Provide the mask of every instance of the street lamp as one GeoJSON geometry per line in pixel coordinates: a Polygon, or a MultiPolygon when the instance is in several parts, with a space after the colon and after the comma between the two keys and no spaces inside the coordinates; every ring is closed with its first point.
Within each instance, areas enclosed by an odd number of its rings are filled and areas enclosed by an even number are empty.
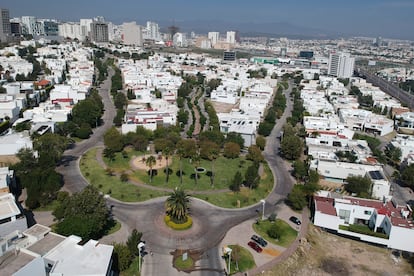
{"type": "Polygon", "coordinates": [[[224,253],[228,255],[229,256],[228,263],[228,273],[230,276],[230,272],[231,254],[232,250],[231,248],[226,246],[225,248],[224,246],[224,253]]]}
{"type": "Polygon", "coordinates": [[[263,199],[259,201],[262,203],[262,220],[264,220],[265,206],[266,201],[263,199]]]}
{"type": "Polygon", "coordinates": [[[145,242],[139,242],[137,246],[137,247],[139,250],[139,255],[138,270],[140,273],[141,265],[141,259],[142,251],[145,250],[145,242]]]}

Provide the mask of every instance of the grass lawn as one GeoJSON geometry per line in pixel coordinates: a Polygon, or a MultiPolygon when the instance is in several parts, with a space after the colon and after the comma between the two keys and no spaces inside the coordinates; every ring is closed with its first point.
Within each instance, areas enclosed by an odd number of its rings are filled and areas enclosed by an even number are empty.
{"type": "Polygon", "coordinates": [[[182,160],[182,169],[184,173],[183,178],[183,183],[180,185],[180,177],[176,174],[180,168],[180,160],[175,156],[169,160],[169,168],[172,169],[172,173],[169,178],[169,183],[166,185],[166,175],[163,168],[157,171],[158,175],[154,176],[151,183],[147,171],[143,170],[138,170],[133,174],[132,179],[160,187],[165,187],[173,189],[180,186],[186,190],[198,190],[227,189],[235,174],[239,169],[243,176],[247,168],[252,162],[243,158],[231,159],[223,157],[218,157],[215,161],[201,160],[199,166],[205,168],[206,172],[198,174],[199,178],[196,185],[195,179],[191,179],[191,175],[196,173],[194,163],[190,163],[190,159],[187,158],[182,160]],[[207,174],[208,171],[212,172],[212,166],[214,166],[214,186],[211,185],[211,179],[207,174]]]}
{"type": "Polygon", "coordinates": [[[123,150],[128,154],[124,157],[122,153],[122,152],[115,153],[115,159],[111,161],[107,158],[103,156],[103,159],[106,165],[114,170],[114,172],[121,172],[129,170],[131,170],[130,162],[134,156],[140,156],[145,154],[146,153],[137,151],[130,147],[127,147],[123,150]]]}
{"type": "Polygon", "coordinates": [[[276,219],[275,223],[281,228],[282,233],[280,233],[280,239],[278,240],[269,237],[268,233],[267,235],[267,230],[270,228],[273,223],[267,220],[263,221],[262,222],[261,220],[259,224],[253,224],[253,229],[261,236],[265,239],[270,242],[281,246],[286,247],[292,243],[296,238],[298,232],[291,227],[290,228],[289,224],[279,219],[276,219]]]}
{"type": "Polygon", "coordinates": [[[140,188],[128,182],[121,182],[117,176],[109,176],[96,160],[96,148],[93,148],[84,154],[80,162],[80,168],[81,172],[91,185],[96,187],[105,194],[110,194],[114,198],[123,201],[129,202],[144,201],[153,198],[164,196],[170,193],[166,193],[142,188],[140,188]]]}
{"type": "Polygon", "coordinates": [[[180,270],[186,270],[194,267],[194,263],[193,259],[189,256],[187,256],[187,258],[184,262],[181,255],[179,257],[175,259],[174,263],[174,267],[180,270]]]}
{"type": "Polygon", "coordinates": [[[259,186],[257,188],[252,190],[248,188],[242,187],[239,193],[229,191],[229,192],[213,194],[197,194],[193,195],[193,196],[209,202],[217,206],[228,208],[238,208],[238,202],[240,202],[240,207],[245,207],[257,203],[268,195],[273,187],[274,182],[273,180],[273,176],[270,169],[267,164],[264,164],[264,172],[261,178],[259,186]]]}
{"type": "MultiPolygon", "coordinates": [[[[254,259],[252,255],[248,250],[243,247],[239,245],[229,245],[229,247],[233,250],[232,252],[232,256],[230,268],[231,270],[231,274],[239,272],[243,272],[255,267],[256,265],[254,261],[254,259]],[[238,271],[237,268],[236,261],[237,255],[238,253],[238,262],[237,260],[238,267],[238,271]]],[[[228,267],[228,260],[227,262],[226,261],[228,267]]]]}

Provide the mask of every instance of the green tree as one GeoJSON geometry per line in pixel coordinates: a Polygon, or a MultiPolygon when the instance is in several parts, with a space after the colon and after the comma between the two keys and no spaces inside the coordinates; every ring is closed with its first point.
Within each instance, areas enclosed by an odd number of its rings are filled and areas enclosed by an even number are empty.
{"type": "Polygon", "coordinates": [[[126,106],[127,102],[127,99],[123,93],[117,93],[115,97],[114,98],[114,104],[117,109],[122,109],[126,106]]]}
{"type": "Polygon", "coordinates": [[[293,135],[285,136],[284,134],[284,136],[281,143],[281,150],[284,157],[290,160],[294,160],[300,157],[302,153],[302,149],[303,145],[301,139],[298,137],[293,135]]]}
{"type": "Polygon", "coordinates": [[[149,171],[150,179],[150,183],[152,182],[153,172],[153,167],[156,163],[156,158],[152,155],[148,157],[145,162],[146,162],[146,167],[147,165],[150,169],[149,171]]]}
{"type": "Polygon", "coordinates": [[[243,179],[242,175],[240,171],[237,171],[234,176],[232,180],[230,185],[229,186],[230,190],[234,191],[235,192],[239,192],[240,190],[241,184],[242,186],[243,179]]]}
{"type": "Polygon", "coordinates": [[[39,152],[39,162],[44,162],[46,167],[50,166],[51,162],[55,165],[61,158],[63,153],[67,148],[69,144],[69,140],[65,137],[52,133],[47,133],[43,135],[38,137],[34,141],[33,148],[39,152]]]}
{"type": "Polygon", "coordinates": [[[73,122],[80,126],[83,123],[87,123],[91,126],[95,126],[101,116],[103,111],[102,106],[98,104],[94,98],[90,97],[82,101],[80,101],[73,107],[72,112],[72,118],[73,122]]]}
{"type": "Polygon", "coordinates": [[[269,123],[271,122],[264,121],[259,124],[258,133],[260,135],[265,136],[269,136],[271,133],[273,129],[274,125],[274,123],[269,123]]]}
{"type": "Polygon", "coordinates": [[[223,155],[228,158],[235,159],[233,158],[238,158],[240,154],[240,148],[239,144],[232,142],[228,142],[224,144],[224,146],[223,155]]]}
{"type": "Polygon", "coordinates": [[[173,151],[172,152],[172,148],[171,148],[167,146],[168,147],[165,147],[162,151],[163,154],[165,159],[166,159],[166,182],[168,185],[170,172],[169,169],[169,165],[168,160],[169,162],[169,157],[171,156],[173,151]]]}
{"type": "Polygon", "coordinates": [[[266,145],[266,138],[263,138],[265,137],[259,135],[259,136],[256,137],[256,144],[260,149],[261,150],[263,151],[266,145]]]}
{"type": "Polygon", "coordinates": [[[114,246],[114,251],[115,267],[117,267],[120,271],[124,271],[130,267],[132,256],[131,252],[127,245],[119,243],[115,243],[114,246]]]}
{"type": "Polygon", "coordinates": [[[179,188],[174,190],[167,199],[165,204],[166,206],[166,214],[171,217],[172,220],[177,223],[183,223],[187,221],[189,211],[190,199],[183,189],[179,188]]]}
{"type": "Polygon", "coordinates": [[[137,247],[138,243],[140,242],[142,237],[142,233],[137,231],[137,229],[133,229],[133,230],[128,239],[126,243],[127,246],[132,255],[137,256],[139,255],[139,250],[137,247]]]}
{"type": "Polygon", "coordinates": [[[111,149],[115,152],[120,152],[123,148],[123,138],[119,131],[114,127],[111,127],[104,135],[104,143],[106,147],[111,149]]]}
{"type": "Polygon", "coordinates": [[[110,222],[109,213],[104,197],[100,193],[97,188],[90,185],[80,192],[75,194],[66,200],[59,203],[53,213],[58,221],[57,226],[57,232],[64,235],[69,235],[74,234],[80,236],[83,240],[94,239],[99,239],[104,233],[110,222]]]}
{"type": "Polygon", "coordinates": [[[283,231],[279,225],[275,223],[271,225],[267,231],[267,233],[269,236],[270,237],[277,240],[281,237],[281,234],[283,231]]]}
{"type": "Polygon", "coordinates": [[[258,165],[254,164],[252,164],[252,165],[248,167],[245,173],[245,184],[251,189],[253,189],[257,187],[259,183],[260,177],[258,173],[258,165]]]}
{"type": "Polygon", "coordinates": [[[414,189],[414,164],[412,164],[404,168],[401,174],[401,179],[405,184],[413,189],[414,189]]]}
{"type": "Polygon", "coordinates": [[[307,167],[305,163],[299,160],[297,160],[293,162],[293,174],[295,178],[301,181],[305,181],[304,180],[307,175],[307,167]]]}
{"type": "Polygon", "coordinates": [[[358,197],[360,197],[369,198],[370,196],[372,184],[371,180],[369,178],[361,176],[351,176],[346,179],[347,184],[345,186],[345,190],[351,193],[356,193],[358,197]]]}
{"type": "Polygon", "coordinates": [[[261,151],[259,147],[255,145],[251,145],[248,149],[248,154],[246,155],[246,159],[251,160],[255,163],[259,163],[264,161],[264,158],[261,151]]]}
{"type": "Polygon", "coordinates": [[[243,138],[240,133],[233,132],[229,132],[226,137],[225,142],[233,142],[238,144],[240,148],[244,148],[244,142],[245,142],[243,138]]]}
{"type": "Polygon", "coordinates": [[[303,185],[296,184],[288,195],[287,200],[288,205],[289,205],[295,210],[302,210],[307,204],[306,195],[303,190],[303,185]]]}
{"type": "Polygon", "coordinates": [[[181,150],[184,158],[188,158],[193,156],[195,155],[197,150],[197,146],[195,141],[191,139],[185,139],[187,140],[182,140],[177,143],[177,150],[181,150]]]}

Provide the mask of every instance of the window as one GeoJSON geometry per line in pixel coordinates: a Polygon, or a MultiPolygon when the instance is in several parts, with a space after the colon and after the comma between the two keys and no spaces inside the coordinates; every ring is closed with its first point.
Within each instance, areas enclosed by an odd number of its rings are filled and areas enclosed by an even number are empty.
{"type": "Polygon", "coordinates": [[[364,211],[364,214],[367,215],[371,215],[372,212],[370,211],[366,211],[368,210],[364,211]]]}
{"type": "Polygon", "coordinates": [[[342,218],[345,222],[345,223],[349,224],[350,212],[350,210],[344,210],[340,209],[339,212],[339,216],[341,220],[342,218]]]}

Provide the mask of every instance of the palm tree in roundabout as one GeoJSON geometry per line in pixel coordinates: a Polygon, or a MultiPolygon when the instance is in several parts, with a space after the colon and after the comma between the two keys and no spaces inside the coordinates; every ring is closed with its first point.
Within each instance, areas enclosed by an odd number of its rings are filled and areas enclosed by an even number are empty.
{"type": "Polygon", "coordinates": [[[180,188],[176,188],[170,195],[167,199],[165,203],[166,212],[165,221],[167,225],[171,228],[175,230],[186,230],[192,226],[192,219],[189,214],[190,199],[188,194],[186,194],[184,190],[180,188]]]}
{"type": "Polygon", "coordinates": [[[154,173],[153,168],[153,167],[156,163],[156,159],[153,155],[149,156],[146,160],[146,165],[150,168],[149,172],[150,178],[150,183],[152,182],[152,178],[154,173]]]}

